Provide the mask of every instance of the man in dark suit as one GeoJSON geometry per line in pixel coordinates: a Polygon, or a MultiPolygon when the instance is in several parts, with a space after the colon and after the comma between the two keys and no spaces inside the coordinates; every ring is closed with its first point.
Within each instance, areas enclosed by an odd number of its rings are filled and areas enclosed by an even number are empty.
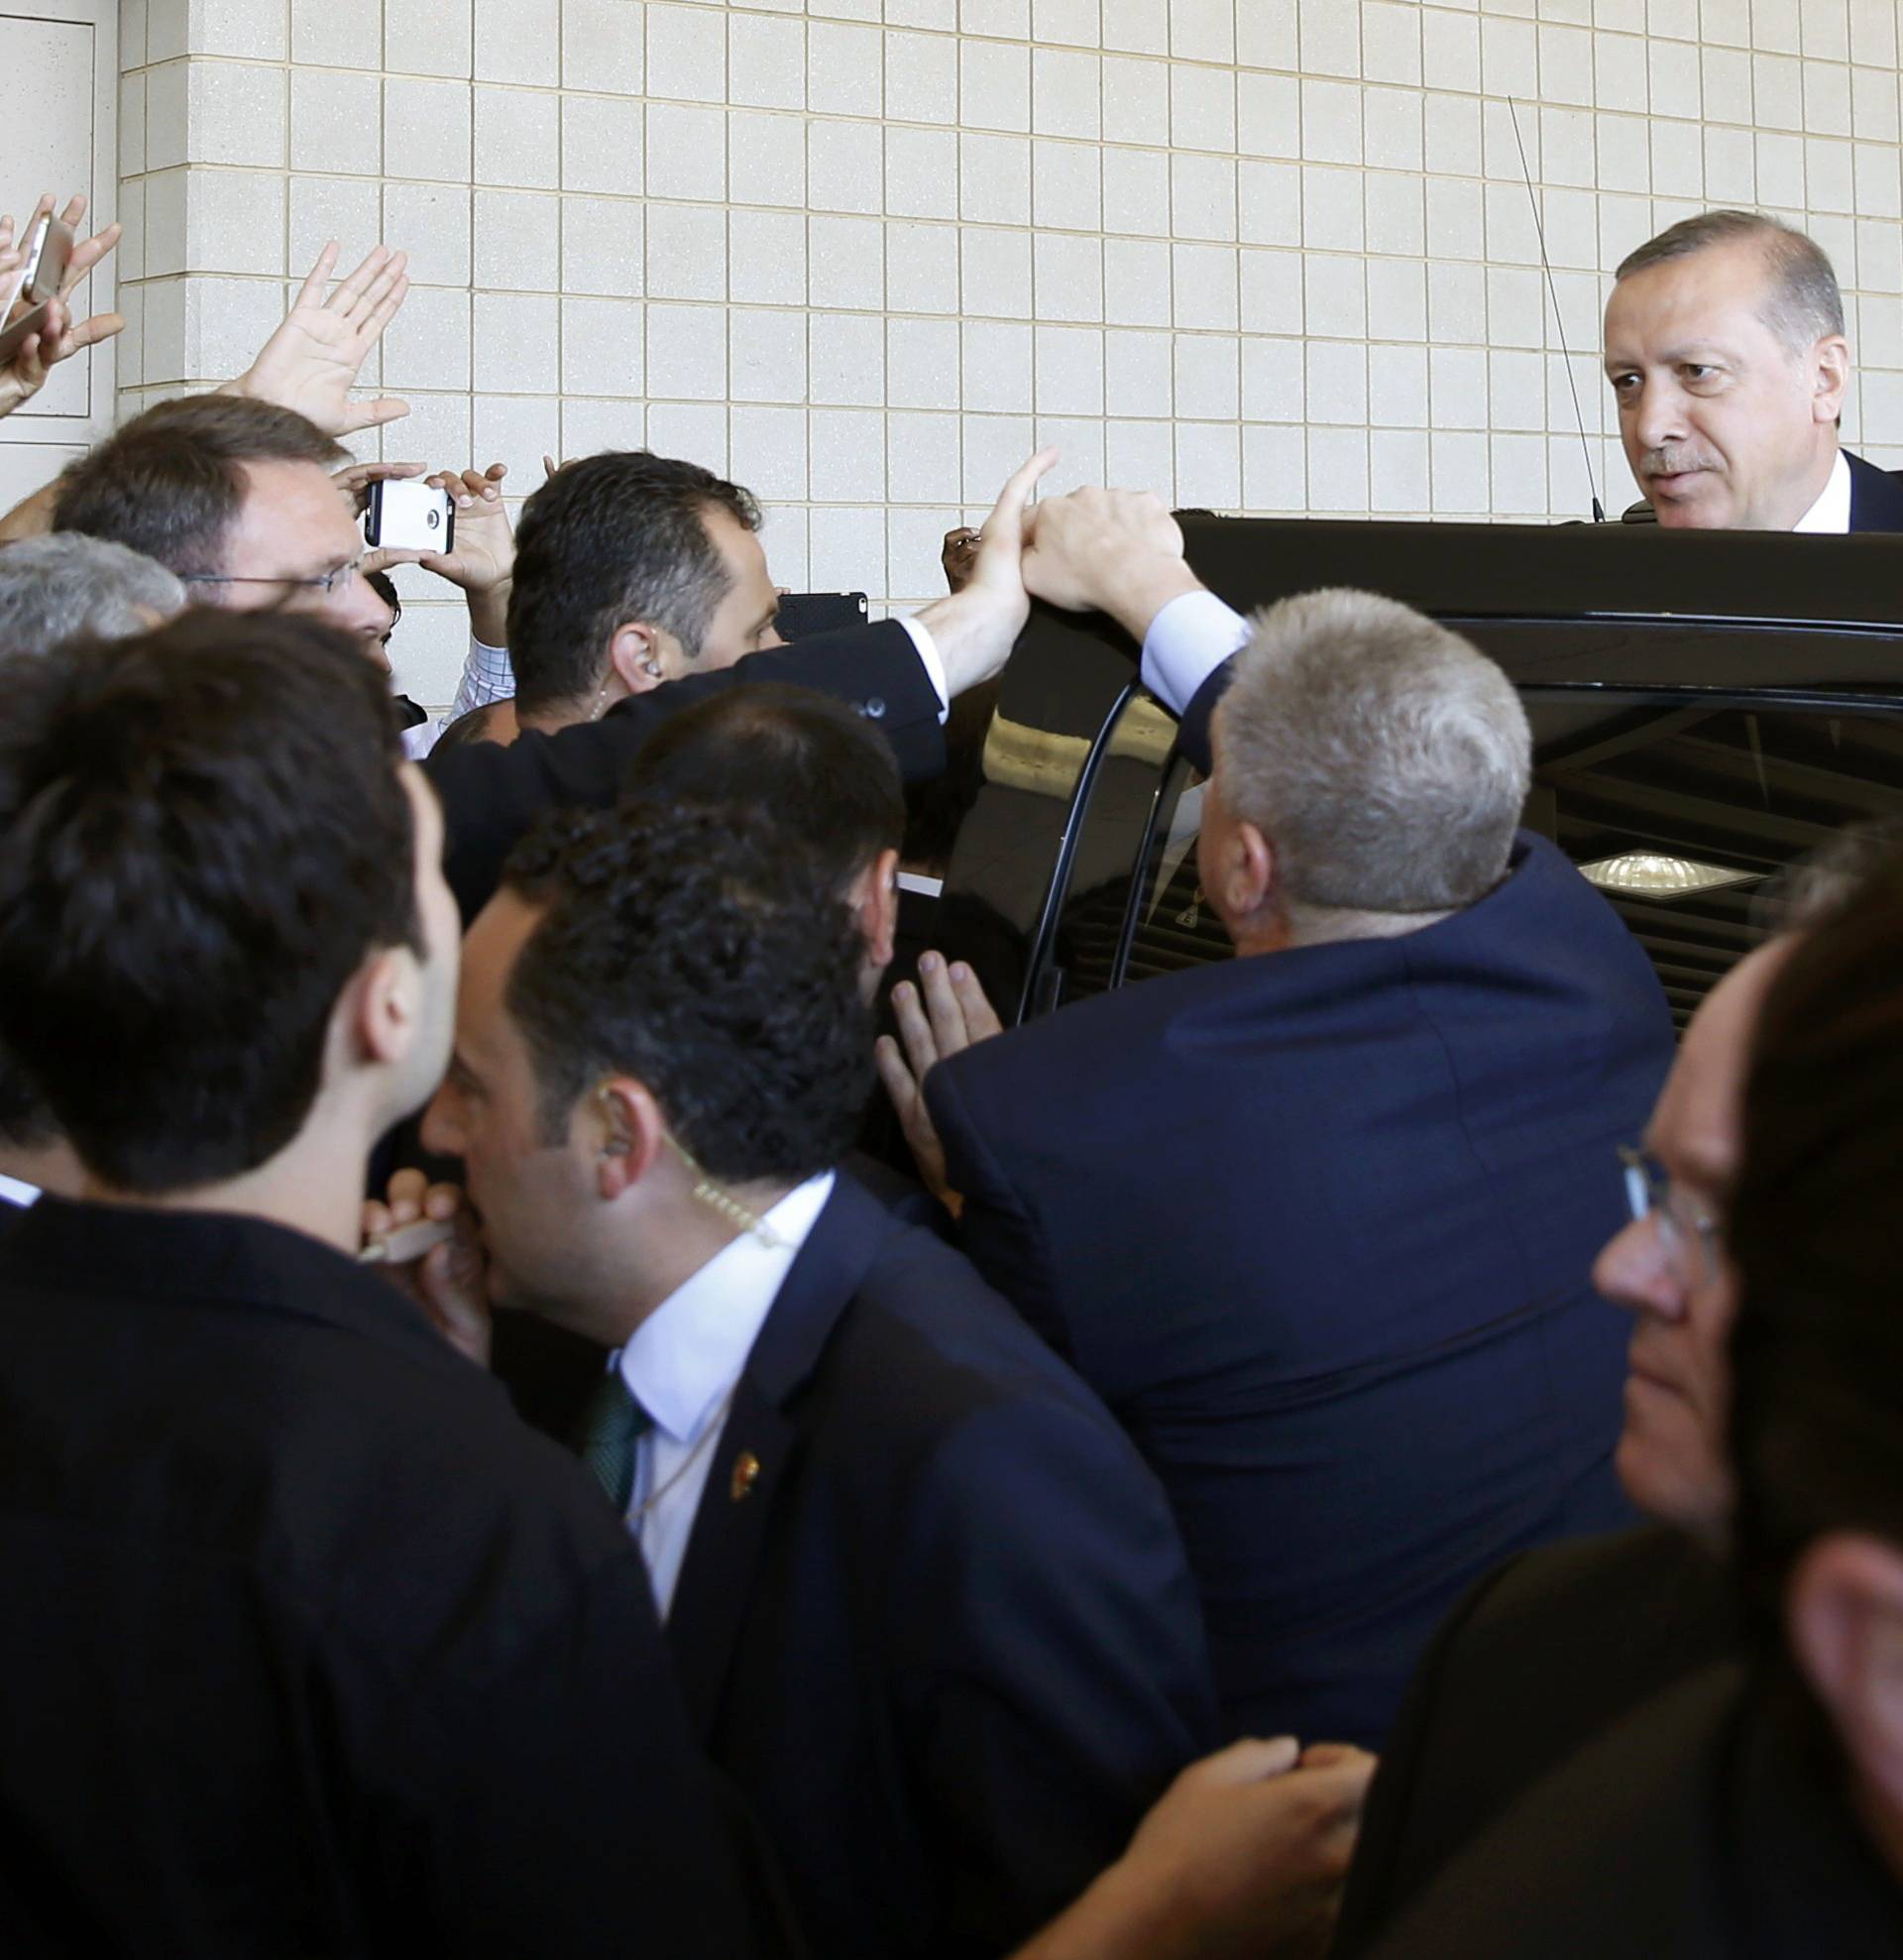
{"type": "Polygon", "coordinates": [[[1154,500],[1084,492],[1040,508],[1026,580],[1060,604],[1099,603],[1145,643],[1144,676],[1183,716],[1183,747],[1214,768],[1199,845],[1203,891],[1243,956],[1092,1000],[956,1056],[925,1081],[972,1259],[1103,1395],[1169,1487],[1196,1574],[1230,1729],[1378,1741],[1431,1631],[1467,1586],[1511,1552],[1629,1517],[1612,1472],[1623,1329],[1589,1284],[1590,1263],[1622,1211],[1616,1146],[1643,1126],[1670,1054],[1669,1019],[1650,968],[1612,912],[1545,840],[1514,833],[1531,759],[1525,722],[1510,682],[1467,644],[1402,608],[1363,595],[1315,595],[1268,614],[1248,654],[1226,661],[1247,628],[1187,573],[1175,526],[1154,500]]]}
{"type": "MultiPolygon", "coordinates": [[[[1098,1402],[954,1253],[836,1172],[872,1081],[862,936],[829,878],[756,814],[631,803],[612,813],[569,813],[525,844],[467,939],[454,1062],[422,1128],[426,1145],[464,1160],[495,1302],[525,1306],[616,1350],[591,1413],[584,1453],[643,1551],[697,1733],[758,1812],[816,1954],[995,1957],[1035,1930],[1120,1854],[1147,1805],[1215,1733],[1215,1705],[1195,1598],[1165,1495],[1098,1402]]],[[[478,1325],[471,1284],[446,1257],[420,1279],[445,1325],[478,1325]]]]}
{"type": "Polygon", "coordinates": [[[1723,1234],[1737,1293],[1730,1352],[1729,1469],[1736,1484],[1735,1578],[1749,1633],[1748,1655],[1679,1683],[1553,1771],[1442,1873],[1373,1950],[1383,1960],[1613,1954],[1675,1960],[1794,1960],[1903,1952],[1903,1691],[1894,1658],[1903,1642],[1903,1329],[1895,1300],[1894,1168],[1903,1145],[1903,859],[1896,860],[1850,904],[1804,936],[1781,965],[1763,997],[1743,1110],[1743,1146],[1723,1234]]]}
{"type": "Polygon", "coordinates": [[[1619,268],[1605,316],[1605,361],[1626,456],[1645,500],[1625,517],[1672,526],[1775,529],[1816,532],[1903,531],[1903,482],[1840,447],[1839,424],[1851,367],[1842,295],[1830,260],[1810,237],[1761,213],[1716,209],[1680,221],[1629,254],[1619,268]]]}
{"type": "Polygon", "coordinates": [[[459,941],[434,801],[402,750],[383,678],[350,639],[311,620],[198,613],[137,640],[72,648],[11,674],[0,760],[0,1040],[23,1055],[85,1171],[85,1203],[45,1196],[9,1231],[0,1279],[0,1926],[8,1953],[604,1955],[624,1950],[633,1923],[656,1951],[717,1956],[762,1950],[756,1889],[687,1726],[638,1563],[572,1460],[518,1424],[502,1395],[358,1257],[363,1161],[374,1138],[430,1093],[448,1053],[459,941]]]}
{"type": "MultiPolygon", "coordinates": [[[[943,724],[952,698],[1000,672],[1029,613],[1020,570],[1021,525],[1030,491],[1056,458],[1047,450],[1029,461],[1007,484],[985,524],[984,542],[965,587],[906,620],[884,622],[781,644],[765,618],[749,651],[723,645],[732,664],[713,666],[675,634],[661,637],[636,602],[644,588],[638,550],[629,543],[629,583],[617,598],[611,590],[594,609],[586,671],[603,674],[588,701],[590,717],[548,734],[525,732],[510,745],[472,742],[430,758],[429,773],[444,803],[448,829],[445,870],[467,924],[495,890],[507,851],[550,808],[613,803],[642,743],[666,718],[731,685],[770,680],[804,685],[845,699],[885,734],[907,778],[934,776],[945,764],[943,724]]],[[[719,591],[766,576],[757,538],[721,503],[728,553],[714,568],[719,591]]],[[[525,520],[517,587],[563,589],[556,535],[542,536],[525,520]]],[[[612,539],[580,523],[560,527],[585,559],[613,550],[612,539]]],[[[510,612],[510,634],[534,641],[543,631],[510,612]]],[[[569,498],[566,469],[537,495],[569,498]]]]}

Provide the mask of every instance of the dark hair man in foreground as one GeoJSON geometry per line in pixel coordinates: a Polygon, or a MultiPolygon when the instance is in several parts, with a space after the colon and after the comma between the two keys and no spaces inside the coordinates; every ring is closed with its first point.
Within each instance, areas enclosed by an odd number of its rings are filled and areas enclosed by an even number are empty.
{"type": "Polygon", "coordinates": [[[838,1169],[872,1082],[863,932],[825,868],[746,812],[630,804],[611,813],[569,815],[525,844],[467,939],[451,1071],[423,1125],[427,1147],[463,1158],[497,1304],[524,1307],[616,1350],[592,1410],[584,1452],[644,1555],[698,1734],[760,1816],[815,1953],[995,1957],[1067,1902],[1121,1852],[1146,1807],[1214,1734],[1215,1711],[1194,1596],[1165,1498],[1107,1413],[952,1250],[887,1211],[838,1169]]]}
{"type": "Polygon", "coordinates": [[[0,1281],[0,1918],[16,1947],[219,1954],[618,1954],[632,1898],[655,1950],[722,1957],[755,1950],[751,1901],[662,1656],[642,1567],[573,1461],[517,1423],[498,1387],[443,1343],[398,1291],[357,1261],[363,1165],[374,1140],[430,1095],[449,1051],[459,942],[434,798],[402,754],[383,680],[351,640],[313,622],[194,614],[143,638],[15,664],[0,739],[0,1040],[24,1059],[85,1171],[85,1203],[45,1197],[10,1229],[0,1281]]]}

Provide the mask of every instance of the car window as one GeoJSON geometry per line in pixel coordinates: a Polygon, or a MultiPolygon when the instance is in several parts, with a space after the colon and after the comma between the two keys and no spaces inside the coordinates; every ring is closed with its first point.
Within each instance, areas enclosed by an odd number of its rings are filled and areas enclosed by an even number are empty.
{"type": "MultiPolygon", "coordinates": [[[[1778,883],[1788,867],[1858,820],[1903,814],[1903,712],[1876,703],[1693,697],[1656,691],[1560,688],[1522,691],[1534,741],[1534,779],[1523,822],[1554,840],[1604,893],[1652,961],[1680,1025],[1729,967],[1776,927],[1778,883]]],[[[1200,823],[1201,778],[1179,755],[1163,778],[1120,970],[1125,983],[1231,957],[1230,944],[1197,883],[1195,842],[1200,823]]],[[[1104,935],[1094,918],[1071,932],[1080,971],[1104,935]]]]}

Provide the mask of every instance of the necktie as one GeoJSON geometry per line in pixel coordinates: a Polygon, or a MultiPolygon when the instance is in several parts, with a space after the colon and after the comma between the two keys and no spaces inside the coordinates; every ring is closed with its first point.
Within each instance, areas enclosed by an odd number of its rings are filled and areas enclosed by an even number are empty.
{"type": "Polygon", "coordinates": [[[639,1440],[652,1426],[652,1419],[627,1387],[618,1366],[610,1367],[591,1404],[585,1425],[582,1455],[618,1514],[625,1515],[633,1486],[635,1449],[639,1440]]]}

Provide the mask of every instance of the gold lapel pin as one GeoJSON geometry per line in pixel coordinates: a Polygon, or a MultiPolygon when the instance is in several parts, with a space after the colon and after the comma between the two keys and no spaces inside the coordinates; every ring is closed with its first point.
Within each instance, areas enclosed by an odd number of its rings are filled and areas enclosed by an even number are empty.
{"type": "Polygon", "coordinates": [[[760,1460],[750,1451],[741,1451],[734,1461],[729,1482],[730,1500],[736,1503],[750,1495],[761,1473],[760,1460]]]}

